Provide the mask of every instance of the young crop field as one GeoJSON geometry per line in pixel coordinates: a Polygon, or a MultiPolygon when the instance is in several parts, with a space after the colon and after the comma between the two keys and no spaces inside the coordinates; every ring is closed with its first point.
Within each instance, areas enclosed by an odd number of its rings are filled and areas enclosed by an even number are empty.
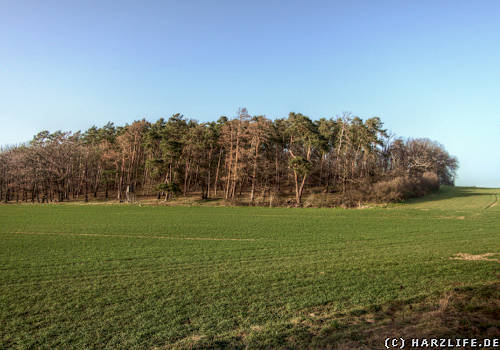
{"type": "MultiPolygon", "coordinates": [[[[388,322],[377,314],[395,305],[412,305],[459,290],[498,295],[498,289],[484,291],[496,285],[500,268],[500,205],[496,206],[499,189],[443,188],[439,193],[404,204],[361,209],[278,208],[193,206],[189,207],[90,204],[2,205],[0,211],[0,348],[121,348],[128,349],[222,347],[278,348],[283,347],[331,347],[344,336],[363,345],[364,337],[350,331],[363,323],[367,325],[388,322]]],[[[491,334],[494,325],[485,325],[491,334]]]]}

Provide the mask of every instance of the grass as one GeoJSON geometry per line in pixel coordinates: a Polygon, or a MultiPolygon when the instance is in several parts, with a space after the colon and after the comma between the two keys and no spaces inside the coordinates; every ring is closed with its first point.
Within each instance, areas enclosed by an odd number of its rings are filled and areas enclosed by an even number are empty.
{"type": "MultiPolygon", "coordinates": [[[[240,347],[260,348],[297,347],[325,347],[352,342],[370,347],[376,340],[361,326],[368,314],[376,319],[368,324],[385,325],[384,316],[397,320],[399,310],[388,314],[397,305],[431,305],[448,293],[468,293],[486,288],[493,303],[498,302],[498,255],[487,255],[491,260],[459,260],[450,258],[459,253],[475,255],[500,253],[500,206],[495,206],[498,189],[444,188],[440,193],[389,208],[345,209],[258,208],[246,207],[173,207],[126,205],[1,205],[0,211],[0,348],[153,348],[240,347]]],[[[481,331],[496,332],[493,324],[481,331]]],[[[422,317],[410,317],[423,324],[422,317]]]]}

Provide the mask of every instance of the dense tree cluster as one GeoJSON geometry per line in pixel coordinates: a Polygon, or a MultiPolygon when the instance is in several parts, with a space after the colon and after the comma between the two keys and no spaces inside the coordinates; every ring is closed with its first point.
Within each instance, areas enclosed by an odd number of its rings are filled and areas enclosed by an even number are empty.
{"type": "Polygon", "coordinates": [[[249,203],[268,201],[292,194],[296,205],[301,205],[304,193],[311,190],[338,194],[341,199],[353,191],[397,178],[416,179],[433,174],[441,184],[453,184],[457,160],[449,155],[440,144],[426,139],[394,139],[387,134],[380,119],[376,117],[364,120],[349,114],[330,119],[313,120],[299,113],[290,113],[287,119],[271,120],[263,116],[252,116],[244,109],[240,109],[235,118],[221,117],[217,122],[199,123],[177,114],[167,120],[161,119],[153,123],[144,120],[136,121],[129,125],[119,126],[110,123],[100,128],[94,126],[84,132],[40,132],[28,144],[4,149],[0,154],[0,197],[2,201],[30,201],[34,202],[59,201],[96,197],[124,199],[126,191],[168,199],[177,194],[185,196],[196,193],[203,198],[248,199],[249,203]]]}

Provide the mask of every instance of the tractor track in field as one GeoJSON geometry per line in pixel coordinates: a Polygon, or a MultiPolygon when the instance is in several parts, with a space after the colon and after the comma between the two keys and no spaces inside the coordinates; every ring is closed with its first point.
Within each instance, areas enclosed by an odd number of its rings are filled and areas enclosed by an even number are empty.
{"type": "Polygon", "coordinates": [[[140,239],[158,239],[181,240],[204,241],[256,241],[256,239],[248,238],[215,238],[193,237],[183,237],[161,236],[130,235],[114,234],[102,234],[80,233],[63,233],[51,232],[47,233],[33,232],[12,232],[12,234],[29,235],[51,235],[72,236],[111,237],[139,238],[140,239]]]}
{"type": "Polygon", "coordinates": [[[494,201],[488,205],[485,209],[488,210],[486,209],[490,209],[496,206],[498,202],[498,196],[497,194],[493,195],[495,196],[494,201]]]}

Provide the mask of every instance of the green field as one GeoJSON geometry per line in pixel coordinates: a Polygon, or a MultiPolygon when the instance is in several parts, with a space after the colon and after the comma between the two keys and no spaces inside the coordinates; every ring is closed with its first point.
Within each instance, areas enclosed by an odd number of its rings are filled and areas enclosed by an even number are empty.
{"type": "Polygon", "coordinates": [[[348,209],[322,209],[231,207],[174,207],[102,204],[0,205],[0,348],[138,348],[142,349],[178,347],[284,347],[296,344],[321,344],[322,334],[331,338],[339,324],[336,319],[347,314],[355,315],[378,310],[397,301],[409,302],[440,294],[457,287],[486,285],[498,281],[500,249],[500,205],[496,206],[498,189],[444,188],[440,193],[386,208],[348,209]],[[475,255],[490,253],[485,260],[463,260],[451,259],[457,252],[475,255]],[[317,314],[327,315],[318,331],[311,332],[307,329],[317,314]]]}

